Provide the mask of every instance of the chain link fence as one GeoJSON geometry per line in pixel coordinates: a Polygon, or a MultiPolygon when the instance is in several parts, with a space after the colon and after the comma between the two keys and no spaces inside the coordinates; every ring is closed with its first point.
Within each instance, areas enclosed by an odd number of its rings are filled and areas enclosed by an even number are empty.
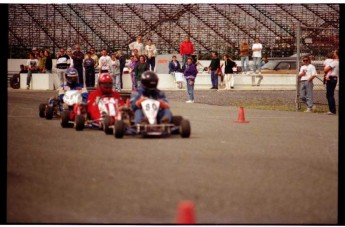
{"type": "MultiPolygon", "coordinates": [[[[297,30],[296,40],[297,54],[296,61],[297,67],[296,74],[297,75],[302,64],[302,60],[304,56],[308,56],[311,58],[311,62],[316,68],[317,72],[317,76],[313,81],[314,85],[313,94],[313,98],[314,104],[324,106],[327,108],[328,103],[326,97],[326,86],[323,81],[324,77],[323,68],[324,68],[323,63],[326,58],[328,53],[330,53],[339,48],[339,29],[335,28],[309,27],[299,26],[297,30]]],[[[304,102],[300,98],[300,81],[296,75],[296,78],[296,110],[300,110],[304,102]]],[[[336,88],[335,93],[336,104],[338,105],[338,100],[339,82],[336,88]]]]}

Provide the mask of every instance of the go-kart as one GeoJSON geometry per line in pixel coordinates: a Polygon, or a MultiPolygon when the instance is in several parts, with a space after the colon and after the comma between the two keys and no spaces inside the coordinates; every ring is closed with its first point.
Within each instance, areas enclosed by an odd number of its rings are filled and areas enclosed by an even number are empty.
{"type": "MultiPolygon", "coordinates": [[[[102,96],[104,97],[100,97],[96,98],[94,105],[97,105],[100,113],[100,118],[95,119],[91,119],[91,114],[88,113],[84,119],[84,124],[82,127],[82,119],[80,119],[80,127],[78,127],[78,130],[83,130],[84,127],[90,128],[94,128],[103,129],[105,133],[109,135],[113,134],[113,130],[115,121],[116,121],[119,114],[119,106],[118,99],[117,101],[114,97],[110,97],[102,96]]],[[[76,117],[80,118],[82,118],[77,115],[76,117]]],[[[76,121],[76,127],[78,123],[76,121]]]]}
{"type": "Polygon", "coordinates": [[[39,106],[39,115],[41,118],[45,118],[48,120],[50,120],[54,118],[59,118],[61,114],[62,106],[59,97],[52,97],[50,98],[49,98],[47,103],[41,103],[39,106]]]}
{"type": "Polygon", "coordinates": [[[129,108],[122,108],[121,114],[119,115],[117,120],[114,126],[114,134],[115,138],[123,138],[125,134],[132,135],[140,135],[143,137],[158,137],[167,136],[171,134],[180,134],[181,138],[186,138],[190,137],[191,129],[190,122],[186,119],[181,116],[173,116],[171,123],[157,123],[157,116],[160,105],[159,101],[152,99],[145,99],[141,104],[142,109],[145,117],[147,118],[148,122],[143,122],[139,124],[134,124],[133,120],[133,111],[129,108]]]}
{"type": "Polygon", "coordinates": [[[82,99],[82,95],[80,90],[68,90],[70,91],[66,91],[65,95],[63,97],[63,109],[60,115],[61,115],[61,125],[64,129],[65,128],[75,127],[78,131],[83,129],[87,113],[86,110],[86,103],[83,103],[82,99]]]}

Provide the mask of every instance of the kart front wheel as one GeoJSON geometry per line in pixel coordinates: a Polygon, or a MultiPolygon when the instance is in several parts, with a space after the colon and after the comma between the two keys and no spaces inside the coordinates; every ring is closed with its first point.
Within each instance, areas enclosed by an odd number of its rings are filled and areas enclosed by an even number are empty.
{"type": "Polygon", "coordinates": [[[45,114],[46,104],[43,104],[43,103],[39,105],[39,115],[41,118],[45,118],[45,114]]]}
{"type": "Polygon", "coordinates": [[[47,106],[46,109],[45,113],[45,117],[47,120],[51,120],[53,117],[53,111],[54,113],[53,107],[49,106],[47,106]]]}
{"type": "Polygon", "coordinates": [[[84,129],[85,123],[85,117],[82,115],[76,115],[75,120],[75,127],[77,131],[82,131],[84,129]]]}
{"type": "Polygon", "coordinates": [[[103,124],[103,129],[105,133],[106,134],[108,135],[113,134],[113,129],[109,127],[111,123],[111,117],[109,116],[105,116],[103,124]]]}
{"type": "Polygon", "coordinates": [[[191,132],[191,128],[190,123],[188,120],[184,119],[181,121],[180,130],[180,134],[182,138],[186,138],[190,137],[191,132]]]}
{"type": "Polygon", "coordinates": [[[117,120],[115,123],[115,132],[114,134],[115,138],[123,138],[124,134],[125,134],[125,130],[124,123],[122,120],[117,120]]]}
{"type": "Polygon", "coordinates": [[[61,113],[61,124],[62,128],[66,128],[69,127],[69,121],[70,111],[66,110],[62,112],[61,113]]]}

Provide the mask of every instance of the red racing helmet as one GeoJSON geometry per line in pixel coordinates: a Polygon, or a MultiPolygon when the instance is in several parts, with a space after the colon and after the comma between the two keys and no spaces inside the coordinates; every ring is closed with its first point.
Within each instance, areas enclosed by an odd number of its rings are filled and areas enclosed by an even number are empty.
{"type": "Polygon", "coordinates": [[[113,83],[113,79],[111,75],[106,73],[101,75],[98,80],[98,84],[100,91],[104,94],[111,94],[112,92],[113,83]]]}

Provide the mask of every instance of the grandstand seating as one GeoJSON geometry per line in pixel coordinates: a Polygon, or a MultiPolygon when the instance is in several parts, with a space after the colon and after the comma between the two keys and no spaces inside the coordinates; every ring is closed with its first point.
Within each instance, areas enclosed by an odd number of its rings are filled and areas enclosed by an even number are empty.
{"type": "MultiPolygon", "coordinates": [[[[138,34],[142,34],[145,40],[151,38],[161,53],[177,53],[181,42],[186,35],[190,36],[197,53],[204,53],[213,50],[223,53],[228,52],[235,56],[238,52],[239,44],[244,37],[252,42],[255,37],[259,37],[264,47],[274,55],[279,55],[283,51],[287,52],[295,50],[296,34],[297,26],[330,28],[339,29],[339,4],[9,4],[9,58],[15,57],[13,50],[23,49],[28,50],[33,47],[42,48],[49,48],[55,52],[61,47],[71,47],[78,43],[84,52],[92,46],[99,50],[104,47],[111,51],[118,50],[128,51],[128,44],[133,41],[138,34]]],[[[319,40],[319,46],[323,41],[319,40]]]]}

